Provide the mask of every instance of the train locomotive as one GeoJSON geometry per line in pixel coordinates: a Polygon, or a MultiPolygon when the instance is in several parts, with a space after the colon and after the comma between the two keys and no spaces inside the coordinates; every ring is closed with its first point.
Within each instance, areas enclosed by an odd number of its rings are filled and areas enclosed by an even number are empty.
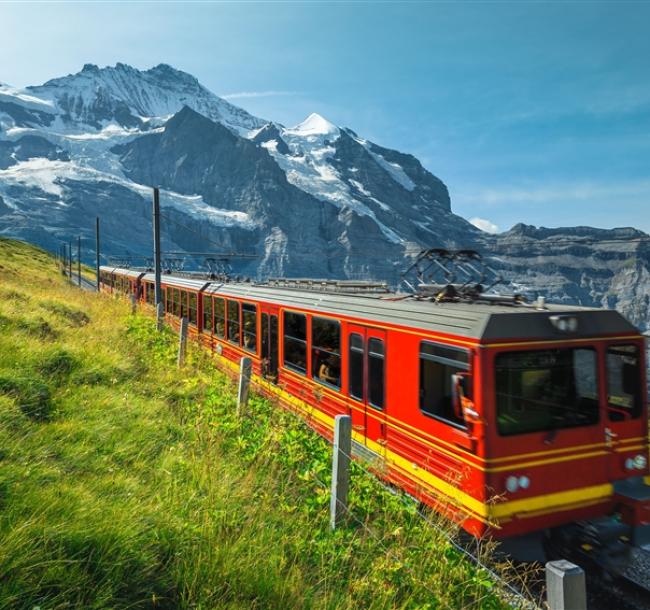
{"type": "MultiPolygon", "coordinates": [[[[166,320],[177,328],[181,317],[188,317],[190,336],[213,353],[219,364],[234,373],[243,355],[253,359],[253,381],[259,390],[300,415],[319,433],[331,439],[334,418],[338,413],[352,416],[354,455],[374,465],[379,475],[433,509],[454,518],[473,537],[491,536],[515,548],[550,550],[571,543],[594,555],[601,564],[615,565],[630,547],[650,544],[650,501],[645,346],[643,335],[617,311],[533,302],[479,294],[468,300],[438,289],[406,295],[392,292],[382,283],[323,280],[278,280],[261,284],[162,274],[162,295],[166,320]]],[[[154,305],[154,274],[126,269],[101,267],[101,290],[134,295],[145,304],[154,305]]]]}

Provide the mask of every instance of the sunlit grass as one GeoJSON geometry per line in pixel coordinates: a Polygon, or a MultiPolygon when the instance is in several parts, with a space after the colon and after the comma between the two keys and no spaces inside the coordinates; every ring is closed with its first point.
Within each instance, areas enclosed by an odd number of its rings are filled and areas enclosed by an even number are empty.
{"type": "MultiPolygon", "coordinates": [[[[148,316],[131,316],[126,301],[68,287],[49,256],[24,244],[0,239],[0,608],[433,608],[502,608],[493,582],[455,551],[441,534],[420,519],[411,507],[354,466],[351,495],[352,519],[333,534],[328,527],[329,446],[293,416],[255,395],[251,399],[250,416],[240,422],[235,416],[235,396],[231,382],[216,369],[207,355],[191,347],[184,370],[175,367],[175,339],[170,330],[158,334],[148,316]]],[[[439,525],[451,532],[453,528],[440,519],[439,525]]]]}

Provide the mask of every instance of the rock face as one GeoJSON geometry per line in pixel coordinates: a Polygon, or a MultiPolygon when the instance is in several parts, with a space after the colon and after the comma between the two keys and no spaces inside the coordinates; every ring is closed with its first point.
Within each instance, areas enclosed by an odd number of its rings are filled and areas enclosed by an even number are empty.
{"type": "Polygon", "coordinates": [[[606,230],[583,227],[548,229],[519,224],[509,231],[485,240],[485,250],[494,253],[492,259],[517,291],[533,296],[543,294],[549,301],[618,309],[642,329],[650,331],[650,241],[647,234],[631,228],[606,230]]]}
{"type": "Polygon", "coordinates": [[[379,146],[314,114],[290,128],[252,116],[208,91],[194,77],[163,64],[143,72],[121,63],[107,69],[87,64],[81,72],[21,90],[0,85],[0,233],[24,238],[51,249],[81,233],[92,258],[94,216],[101,216],[105,255],[140,255],[140,265],[151,252],[151,186],[161,186],[164,252],[235,252],[255,256],[237,262],[237,271],[257,278],[278,275],[385,279],[394,284],[415,253],[424,247],[477,248],[521,291],[533,297],[542,294],[553,300],[618,308],[643,328],[648,330],[650,254],[647,236],[633,229],[600,230],[589,228],[539,229],[521,224],[498,236],[487,235],[452,212],[448,188],[413,156],[379,146]]]}

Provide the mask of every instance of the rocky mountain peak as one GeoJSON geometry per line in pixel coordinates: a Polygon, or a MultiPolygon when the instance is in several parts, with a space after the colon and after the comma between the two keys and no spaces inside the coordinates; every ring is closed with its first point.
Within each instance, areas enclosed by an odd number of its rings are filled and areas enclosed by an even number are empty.
{"type": "MultiPolygon", "coordinates": [[[[266,121],[257,118],[217,96],[204,87],[194,76],[165,64],[160,64],[148,70],[140,70],[124,63],[118,63],[114,66],[99,67],[93,64],[85,64],[80,72],[49,80],[42,85],[29,87],[16,93],[47,106],[49,110],[59,116],[62,129],[69,132],[87,131],[89,127],[99,131],[112,123],[127,128],[142,128],[149,121],[159,122],[178,112],[183,106],[187,106],[239,133],[244,133],[262,126],[266,121]]],[[[19,119],[13,116],[16,126],[19,119]]],[[[40,123],[36,119],[34,127],[40,123]]]]}
{"type": "Polygon", "coordinates": [[[306,119],[297,125],[286,130],[287,132],[297,136],[325,136],[336,137],[339,133],[339,128],[335,125],[317,113],[311,113],[306,119]]]}
{"type": "Polygon", "coordinates": [[[606,230],[589,227],[544,228],[520,223],[504,234],[489,236],[453,212],[448,187],[413,155],[380,146],[314,112],[292,128],[253,116],[210,92],[193,76],[162,63],[144,71],[122,63],[102,68],[88,63],[79,72],[24,89],[0,85],[0,234],[21,237],[56,251],[60,239],[86,231],[87,242],[92,243],[92,217],[102,216],[104,254],[151,254],[150,185],[160,185],[166,221],[163,231],[163,250],[170,252],[209,250],[255,254],[237,272],[260,277],[271,275],[384,279],[395,284],[415,253],[424,248],[477,249],[511,282],[512,289],[534,298],[540,294],[564,303],[616,307],[644,329],[650,316],[650,251],[648,236],[630,227],[606,230]]]}

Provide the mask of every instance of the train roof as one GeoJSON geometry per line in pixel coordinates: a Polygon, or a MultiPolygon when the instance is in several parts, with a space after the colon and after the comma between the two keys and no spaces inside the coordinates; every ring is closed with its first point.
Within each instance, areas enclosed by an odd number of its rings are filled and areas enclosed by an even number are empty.
{"type": "MultiPolygon", "coordinates": [[[[383,324],[392,324],[448,334],[484,342],[530,339],[547,340],[590,338],[604,335],[615,336],[641,335],[639,330],[616,311],[612,310],[555,304],[545,304],[543,310],[530,305],[513,305],[498,303],[462,302],[439,302],[415,299],[411,296],[397,293],[348,294],[316,291],[251,283],[224,283],[186,278],[165,274],[161,277],[163,284],[229,297],[263,301],[290,308],[314,310],[336,316],[349,316],[383,324]],[[576,326],[568,332],[557,322],[562,318],[574,318],[576,326]]],[[[154,282],[154,274],[148,272],[143,279],[154,282]]],[[[122,273],[127,270],[115,269],[114,272],[122,273]]]]}

